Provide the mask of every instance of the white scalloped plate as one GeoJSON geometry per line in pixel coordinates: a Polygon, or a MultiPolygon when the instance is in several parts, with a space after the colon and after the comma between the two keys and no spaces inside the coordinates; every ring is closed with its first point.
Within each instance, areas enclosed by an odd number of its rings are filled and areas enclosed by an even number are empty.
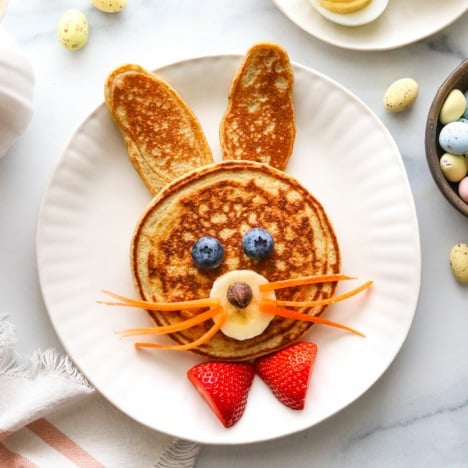
{"type": "MultiPolygon", "coordinates": [[[[366,333],[366,339],[316,325],[306,337],[318,343],[319,351],[305,411],[292,411],[278,403],[259,378],[254,379],[246,410],[241,420],[229,430],[223,427],[186,378],[186,371],[200,359],[191,354],[166,351],[136,351],[130,342],[118,337],[114,331],[149,324],[145,312],[99,305],[100,289],[104,288],[134,297],[128,259],[130,238],[137,219],[150,197],[128,160],[124,143],[104,105],[100,105],[78,129],[69,142],[44,194],[39,215],[37,233],[37,257],[41,288],[53,326],[71,358],[97,389],[120,410],[141,423],[162,432],[201,443],[218,444],[237,444],[268,440],[311,427],[347,406],[366,391],[390,365],[405,340],[414,316],[420,289],[420,251],[418,227],[413,200],[400,154],[390,134],[372,112],[355,97],[335,82],[309,69],[294,64],[297,137],[288,172],[297,177],[322,203],[334,223],[342,251],[343,271],[375,281],[372,292],[330,307],[326,316],[344,322],[366,333]]],[[[220,158],[218,126],[227,103],[228,90],[242,58],[238,56],[221,56],[190,60],[165,67],[158,72],[178,90],[199,117],[216,158],[220,158]]]]}
{"type": "Polygon", "coordinates": [[[387,50],[401,47],[427,37],[447,27],[465,13],[468,9],[468,2],[464,0],[446,0],[442,1],[414,0],[391,0],[383,14],[375,21],[366,25],[354,27],[339,25],[324,18],[312,5],[310,0],[273,0],[276,6],[294,23],[308,33],[325,42],[345,49],[364,50],[387,50]]]}

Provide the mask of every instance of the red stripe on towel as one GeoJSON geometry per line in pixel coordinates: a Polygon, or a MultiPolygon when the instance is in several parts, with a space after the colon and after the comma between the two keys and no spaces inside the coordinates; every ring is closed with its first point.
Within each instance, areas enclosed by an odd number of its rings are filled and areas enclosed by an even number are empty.
{"type": "Polygon", "coordinates": [[[39,467],[28,459],[24,457],[19,454],[9,450],[4,445],[0,443],[0,466],[4,467],[13,468],[37,468],[39,467]]]}
{"type": "Polygon", "coordinates": [[[41,418],[31,423],[26,426],[46,443],[74,463],[79,467],[94,468],[104,468],[104,466],[74,442],[62,432],[45,419],[41,418]]]}

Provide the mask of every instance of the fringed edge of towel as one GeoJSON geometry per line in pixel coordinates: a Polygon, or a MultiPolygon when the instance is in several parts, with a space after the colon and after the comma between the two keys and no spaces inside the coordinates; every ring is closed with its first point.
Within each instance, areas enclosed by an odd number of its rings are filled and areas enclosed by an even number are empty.
{"type": "Polygon", "coordinates": [[[153,468],[194,468],[200,448],[200,447],[197,443],[181,439],[174,439],[168,447],[163,452],[154,465],[153,468]]]}
{"type": "Polygon", "coordinates": [[[44,351],[35,351],[30,358],[23,358],[14,351],[14,345],[16,344],[15,327],[9,322],[7,314],[0,314],[0,375],[24,378],[33,379],[39,375],[57,375],[68,379],[79,385],[84,387],[88,390],[93,390],[92,386],[86,379],[74,366],[68,356],[63,356],[53,349],[49,349],[44,351]]]}
{"type": "MultiPolygon", "coordinates": [[[[23,358],[13,350],[16,343],[15,328],[8,320],[7,314],[0,314],[0,375],[32,379],[41,374],[55,374],[71,380],[91,391],[95,389],[76,368],[68,357],[60,355],[56,350],[37,351],[29,358],[23,358]]],[[[158,458],[153,466],[155,468],[194,468],[200,446],[193,442],[181,439],[174,439],[158,458]]]]}
{"type": "Polygon", "coordinates": [[[6,314],[0,314],[0,353],[2,353],[4,349],[9,349],[13,347],[16,343],[15,330],[14,326],[9,322],[7,321],[8,315],[6,314]]]}

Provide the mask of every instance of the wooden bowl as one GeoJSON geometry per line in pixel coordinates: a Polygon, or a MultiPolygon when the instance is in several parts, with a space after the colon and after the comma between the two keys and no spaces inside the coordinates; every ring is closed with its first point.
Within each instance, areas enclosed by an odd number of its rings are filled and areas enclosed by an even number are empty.
{"type": "Polygon", "coordinates": [[[425,148],[427,161],[434,180],[443,195],[450,203],[454,207],[463,214],[468,217],[468,204],[459,197],[457,189],[458,184],[451,183],[446,179],[441,170],[439,160],[445,151],[440,147],[438,139],[440,131],[443,125],[439,121],[439,116],[442,105],[450,92],[454,89],[460,89],[464,94],[468,89],[468,59],[466,59],[450,74],[437,91],[429,111],[427,121],[425,135],[425,148]]]}

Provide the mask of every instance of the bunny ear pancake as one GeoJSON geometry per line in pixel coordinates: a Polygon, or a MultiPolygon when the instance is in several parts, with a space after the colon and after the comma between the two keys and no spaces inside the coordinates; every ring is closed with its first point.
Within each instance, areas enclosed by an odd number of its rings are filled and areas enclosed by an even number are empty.
{"type": "Polygon", "coordinates": [[[179,94],[167,82],[137,65],[129,64],[120,67],[111,72],[105,83],[105,100],[107,108],[117,124],[127,145],[129,158],[150,192],[155,195],[172,180],[196,168],[212,163],[213,157],[198,119],[179,94]]]}
{"type": "Polygon", "coordinates": [[[280,170],[284,170],[292,152],[296,133],[293,100],[293,71],[286,51],[276,44],[262,43],[254,46],[249,50],[231,86],[228,105],[220,127],[220,140],[223,153],[223,159],[248,160],[266,163],[280,170]]]}

